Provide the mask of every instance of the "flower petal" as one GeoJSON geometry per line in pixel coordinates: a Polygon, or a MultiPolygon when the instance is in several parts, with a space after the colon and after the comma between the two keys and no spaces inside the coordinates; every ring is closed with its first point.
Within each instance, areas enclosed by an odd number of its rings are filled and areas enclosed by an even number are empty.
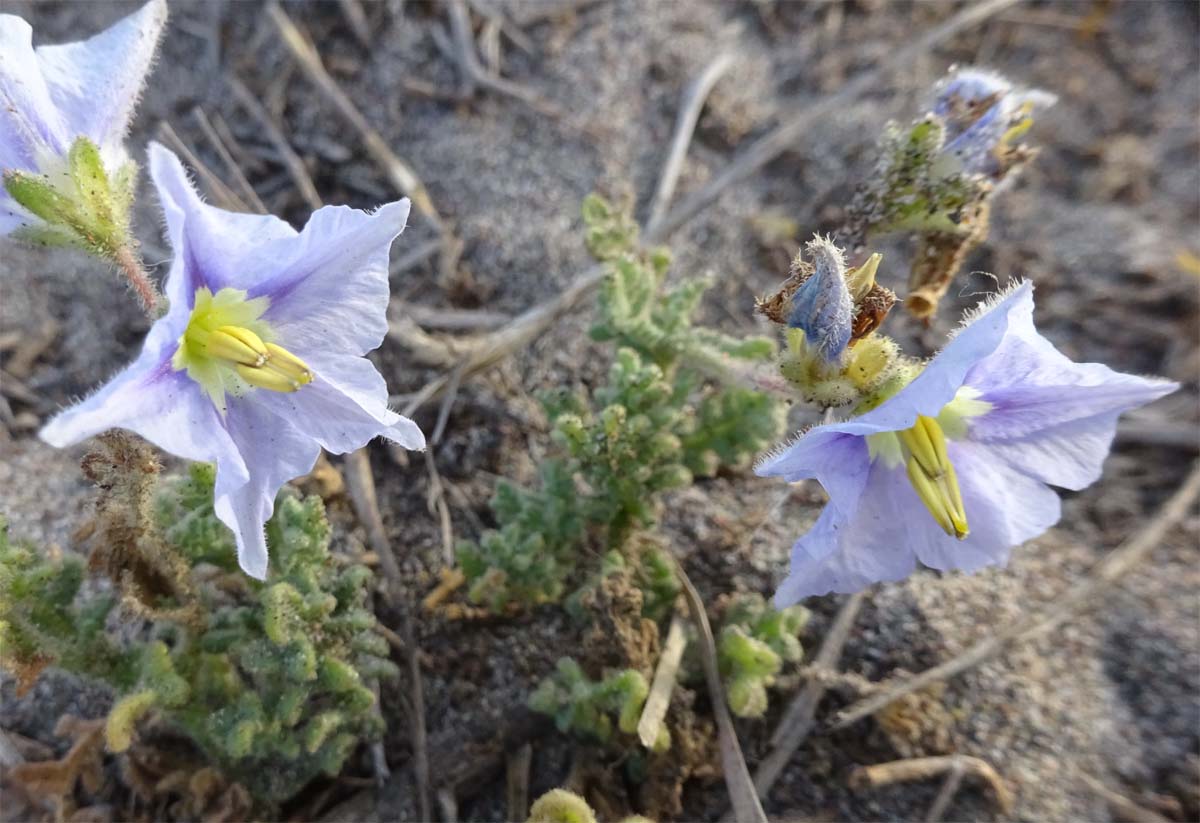
{"type": "Polygon", "coordinates": [[[175,253],[173,264],[166,283],[167,296],[173,308],[193,306],[195,290],[203,285],[215,293],[225,287],[245,289],[274,270],[256,268],[267,261],[254,255],[258,246],[278,240],[293,240],[297,234],[287,223],[271,215],[257,215],[228,212],[204,203],[192,185],[183,165],[173,153],[153,141],[148,150],[150,171],[163,209],[168,239],[175,253]],[[252,261],[254,266],[245,266],[246,261],[252,261]]]}
{"type": "Polygon", "coordinates": [[[1015,470],[994,454],[990,447],[969,442],[950,442],[948,451],[958,477],[970,531],[966,539],[958,540],[944,533],[934,522],[909,484],[897,492],[901,503],[919,513],[919,520],[927,526],[922,535],[911,543],[920,561],[926,566],[945,571],[953,569],[974,572],[986,566],[1006,563],[1012,548],[1043,533],[1061,518],[1061,502],[1058,494],[1041,482],[1015,470]]]}
{"type": "Polygon", "coordinates": [[[43,440],[57,447],[65,447],[112,428],[123,428],[135,431],[173,454],[192,460],[211,460],[223,450],[219,447],[209,449],[198,429],[219,420],[212,403],[203,398],[195,383],[172,369],[171,361],[182,327],[173,319],[163,319],[154,324],[137,359],[87,399],[63,411],[50,420],[40,433],[43,440]]]}
{"type": "MultiPolygon", "coordinates": [[[[908,484],[903,471],[876,464],[872,467],[856,509],[845,512],[831,505],[824,509],[813,528],[796,542],[792,550],[789,574],[776,593],[774,602],[777,608],[793,605],[806,597],[834,592],[849,593],[858,591],[876,582],[900,580],[911,574],[916,564],[910,531],[924,532],[923,522],[915,521],[904,500],[896,493],[908,484]]],[[[922,508],[920,513],[932,524],[932,520],[922,508]]]]}
{"type": "Polygon", "coordinates": [[[246,270],[275,271],[273,276],[249,287],[251,296],[266,295],[272,301],[263,319],[271,323],[283,340],[298,348],[361,355],[380,346],[388,329],[386,314],[389,298],[388,264],[391,243],[404,230],[409,212],[408,199],[384,205],[372,213],[341,206],[323,208],[314,213],[295,241],[266,245],[256,253],[261,265],[245,264],[246,270]]]}
{"type": "Polygon", "coordinates": [[[255,392],[254,399],[321,445],[328,451],[339,454],[357,450],[377,436],[385,437],[408,449],[422,450],[426,447],[424,435],[413,421],[387,408],[388,395],[385,382],[373,364],[365,358],[331,354],[310,354],[302,351],[295,352],[313,369],[315,376],[313,382],[292,393],[255,392]]]}
{"type": "Polygon", "coordinates": [[[830,497],[830,505],[845,512],[854,511],[867,480],[871,465],[867,444],[864,438],[839,432],[825,427],[819,427],[800,437],[796,442],[761,461],[755,468],[756,475],[767,477],[784,477],[789,483],[809,479],[817,479],[830,497]]]}
{"type": "MultiPolygon", "coordinates": [[[[953,399],[974,365],[991,354],[1001,345],[1012,321],[1033,313],[1032,285],[1028,280],[1020,283],[983,304],[964,321],[964,325],[911,383],[882,405],[850,422],[854,424],[876,426],[878,430],[898,431],[912,427],[918,415],[935,416],[953,399]]],[[[848,424],[844,424],[841,430],[848,430],[848,424]]]]}
{"type": "Polygon", "coordinates": [[[86,135],[99,145],[109,161],[113,152],[120,151],[135,106],[139,98],[167,17],[166,0],[152,0],[139,10],[122,19],[104,31],[80,42],[38,47],[37,58],[52,100],[60,112],[71,137],[86,135]]]}
{"type": "Polygon", "coordinates": [[[32,45],[32,30],[27,22],[13,15],[0,15],[0,168],[15,168],[30,171],[37,170],[40,157],[46,154],[64,155],[69,147],[69,133],[61,115],[54,103],[49,89],[39,69],[39,63],[32,45]]]}
{"type": "Polygon", "coordinates": [[[229,434],[249,472],[242,475],[219,464],[214,493],[214,512],[234,532],[238,548],[239,565],[248,574],[260,580],[265,579],[268,568],[268,555],[264,527],[272,515],[277,492],[287,481],[310,472],[320,453],[320,446],[286,420],[280,419],[256,400],[260,392],[241,397],[230,397],[226,420],[229,434]]]}
{"type": "Polygon", "coordinates": [[[1170,381],[1119,373],[1099,363],[1073,363],[1035,330],[1031,307],[1012,313],[1009,332],[997,350],[976,364],[967,375],[966,384],[980,393],[978,399],[993,404],[989,411],[968,421],[970,440],[988,444],[994,453],[1002,455],[1013,468],[1039,480],[1070,489],[1081,489],[1098,479],[1113,439],[1119,414],[1174,392],[1179,385],[1170,381]]]}

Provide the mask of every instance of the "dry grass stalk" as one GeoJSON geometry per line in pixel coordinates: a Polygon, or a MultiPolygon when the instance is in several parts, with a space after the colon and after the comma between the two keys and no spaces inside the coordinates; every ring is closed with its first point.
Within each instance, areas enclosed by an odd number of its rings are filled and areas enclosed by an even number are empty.
{"type": "Polygon", "coordinates": [[[895,783],[922,780],[957,772],[983,780],[991,788],[1000,807],[1005,814],[1011,814],[1013,803],[1013,795],[993,767],[982,759],[963,755],[948,755],[944,756],[914,758],[861,767],[854,770],[850,777],[850,784],[855,787],[877,788],[895,783]]]}
{"type": "Polygon", "coordinates": [[[326,69],[315,46],[290,18],[278,3],[272,2],[267,5],[267,14],[275,25],[283,41],[308,78],[359,134],[368,153],[399,192],[409,197],[416,209],[441,231],[443,222],[424,184],[414,170],[395,153],[379,133],[375,130],[326,69]]]}
{"type": "Polygon", "coordinates": [[[637,731],[641,744],[648,748],[652,748],[658,739],[671,699],[683,654],[687,644],[687,639],[682,620],[678,615],[673,615],[656,667],[652,683],[637,726],[637,731]]]}
{"type": "Polygon", "coordinates": [[[766,823],[767,819],[760,803],[740,746],[728,708],[719,670],[715,641],[702,599],[681,565],[676,562],[676,569],[691,616],[697,630],[698,644],[718,733],[722,770],[729,793],[735,821],[739,823],[766,823]]]}

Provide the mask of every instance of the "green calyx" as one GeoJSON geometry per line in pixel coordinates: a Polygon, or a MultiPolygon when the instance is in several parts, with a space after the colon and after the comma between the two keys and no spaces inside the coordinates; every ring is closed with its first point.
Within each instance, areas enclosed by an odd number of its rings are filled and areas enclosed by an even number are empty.
{"type": "Polygon", "coordinates": [[[130,245],[129,225],[136,169],[132,162],[123,165],[111,175],[104,167],[99,148],[87,137],[78,137],[72,146],[60,171],[49,174],[36,174],[15,170],[7,170],[3,176],[4,189],[14,201],[39,220],[17,230],[15,236],[28,242],[50,246],[74,246],[101,257],[114,258],[119,250],[130,245]]]}

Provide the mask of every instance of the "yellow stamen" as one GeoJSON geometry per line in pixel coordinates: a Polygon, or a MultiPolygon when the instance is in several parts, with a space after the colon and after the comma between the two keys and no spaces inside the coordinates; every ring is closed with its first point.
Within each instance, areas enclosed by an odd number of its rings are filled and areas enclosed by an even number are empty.
{"type": "Polygon", "coordinates": [[[312,381],[313,373],[303,361],[284,348],[273,344],[266,344],[267,354],[260,365],[237,364],[236,369],[239,376],[252,386],[278,392],[293,392],[312,381]]]}
{"type": "Polygon", "coordinates": [[[908,477],[919,497],[939,525],[947,534],[963,539],[970,533],[957,476],[948,456],[944,434],[936,419],[926,416],[919,416],[914,426],[898,434],[906,456],[908,477]]]}
{"type": "Polygon", "coordinates": [[[236,368],[238,375],[249,384],[255,387],[277,392],[288,393],[296,391],[301,386],[296,381],[278,372],[268,368],[256,368],[238,364],[236,368]]]}
{"type": "Polygon", "coordinates": [[[285,348],[268,342],[266,346],[269,354],[268,367],[273,370],[291,379],[299,385],[304,385],[310,383],[313,377],[312,372],[308,365],[285,348]]]}
{"type": "Polygon", "coordinates": [[[201,344],[209,357],[252,366],[261,366],[268,359],[268,349],[261,339],[252,331],[243,327],[225,325],[207,334],[207,338],[201,344]]]}

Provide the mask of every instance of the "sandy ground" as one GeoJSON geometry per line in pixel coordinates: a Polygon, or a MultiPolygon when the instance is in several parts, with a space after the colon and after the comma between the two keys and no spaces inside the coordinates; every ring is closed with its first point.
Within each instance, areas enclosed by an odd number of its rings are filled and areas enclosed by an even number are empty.
{"type": "MultiPolygon", "coordinates": [[[[930,351],[977,296],[1014,277],[1035,281],[1039,326],[1068,356],[1182,381],[1185,390],[1132,418],[1097,486],[1068,498],[1060,527],[1017,551],[1011,568],[970,577],[924,575],[873,591],[842,657],[845,671],[874,680],[929,667],[1055,597],[1144,522],[1181,482],[1197,452],[1198,281],[1179,256],[1200,253],[1200,19],[1192,3],[1023,4],[965,32],[820,123],[764,170],[733,186],[672,238],[677,275],[707,270],[719,280],[706,306],[706,321],[731,331],[752,329],[751,300],[782,279],[779,251],[758,238],[752,218],[775,213],[795,221],[801,236],[837,227],[851,191],[873,161],[871,145],[886,119],[914,117],[930,84],[952,63],[983,64],[1061,97],[1031,133],[1043,152],[995,208],[993,230],[930,331],[896,315],[887,328],[915,351],[930,351]],[[1096,36],[1080,33],[1090,14],[1100,23],[1096,36]]],[[[461,76],[437,42],[449,31],[444,7],[412,2],[365,3],[372,43],[359,44],[336,3],[288,5],[288,12],[313,35],[333,76],[393,148],[416,169],[465,244],[460,266],[447,278],[429,263],[396,276],[393,294],[415,304],[516,313],[556,293],[587,267],[577,208],[588,191],[632,195],[643,214],[663,160],[683,87],[721,50],[736,58],[700,121],[679,190],[700,186],[779,119],[820,99],[954,12],[954,4],[604,1],[559,14],[516,0],[501,5],[530,41],[528,53],[502,34],[502,73],[566,113],[552,117],[488,90],[457,101],[461,76]]],[[[853,767],[913,754],[953,751],[985,757],[1014,789],[1015,808],[1003,816],[983,788],[968,782],[946,814],[949,820],[1117,820],[1083,775],[1178,820],[1200,818],[1200,574],[1196,559],[1200,522],[1194,514],[1086,617],[952,680],[927,723],[944,728],[908,748],[868,722],[844,733],[813,735],[794,757],[765,805],[772,817],[863,820],[921,818],[937,792],[937,781],[867,791],[846,786],[853,767]]],[[[367,207],[398,196],[338,115],[295,68],[258,3],[172,3],[171,27],[132,132],[137,155],[166,119],[214,170],[222,169],[190,114],[196,105],[228,122],[254,188],[274,213],[302,223],[306,207],[262,132],[234,103],[223,78],[235,74],[260,97],[306,162],[325,201],[367,207]]],[[[115,371],[136,350],[147,325],[112,275],[70,255],[5,248],[0,261],[0,330],[51,339],[23,374],[0,437],[0,508],[19,537],[68,549],[88,501],[74,452],[56,452],[31,437],[38,422],[115,371]]],[[[529,479],[548,444],[530,395],[543,386],[588,383],[604,370],[602,352],[587,339],[585,306],[514,358],[464,386],[437,458],[440,470],[471,505],[451,506],[455,533],[477,535],[496,474],[529,479]]],[[[479,625],[420,621],[431,757],[436,765],[464,758],[522,717],[523,697],[573,639],[556,609],[479,625]]],[[[706,597],[741,588],[768,592],[785,568],[787,546],[821,504],[818,492],[799,490],[773,509],[780,487],[749,476],[708,481],[669,499],[663,521],[706,597]]],[[[400,465],[381,447],[372,454],[386,524],[419,593],[442,562],[438,524],[424,506],[429,482],[420,461],[400,465]]],[[[73,39],[110,23],[136,4],[5,2],[0,7],[32,20],[39,43],[73,39]]],[[[358,800],[357,815],[413,819],[411,752],[401,708],[389,704],[391,785],[358,800]]],[[[20,701],[6,684],[0,726],[53,743],[53,716],[80,700],[70,679],[54,678],[20,701]]],[[[566,740],[539,729],[534,739],[533,792],[563,781],[572,755],[566,740]]],[[[462,819],[504,818],[504,776],[488,771],[458,799],[462,819]]],[[[405,395],[434,375],[390,342],[377,355],[394,393],[405,395]]],[[[728,803],[720,780],[687,784],[683,817],[716,820],[728,803]]],[[[137,220],[149,261],[165,261],[153,196],[144,184],[137,220]]],[[[738,725],[751,767],[762,756],[784,696],[766,720],[738,725]]],[[[904,284],[908,247],[885,243],[884,282],[904,284]]],[[[804,644],[815,649],[838,602],[817,600],[804,644]]],[[[399,256],[433,235],[417,218],[393,252],[399,256]]],[[[334,509],[351,542],[361,539],[343,503],[334,509]]],[[[825,718],[853,695],[835,690],[820,709],[825,718]]],[[[102,698],[82,701],[101,714],[102,698]]],[[[436,407],[417,416],[431,426],[436,407]]]]}

